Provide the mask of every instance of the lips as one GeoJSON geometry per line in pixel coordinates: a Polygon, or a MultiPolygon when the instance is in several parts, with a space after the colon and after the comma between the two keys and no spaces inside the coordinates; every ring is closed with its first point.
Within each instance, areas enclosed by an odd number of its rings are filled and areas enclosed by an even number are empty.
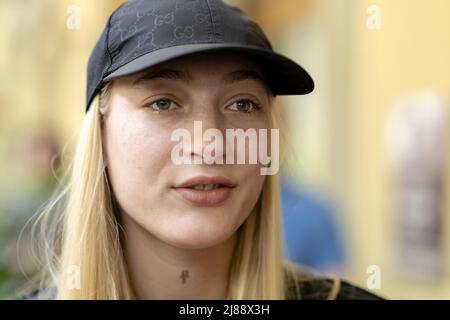
{"type": "Polygon", "coordinates": [[[172,187],[182,198],[195,205],[202,206],[218,205],[228,199],[235,185],[232,181],[224,177],[213,177],[199,176],[185,181],[173,187],[172,187]]]}

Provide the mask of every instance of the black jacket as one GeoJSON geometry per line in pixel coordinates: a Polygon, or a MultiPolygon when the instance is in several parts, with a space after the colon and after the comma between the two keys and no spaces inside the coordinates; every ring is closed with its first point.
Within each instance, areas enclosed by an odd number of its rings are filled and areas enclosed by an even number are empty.
{"type": "Polygon", "coordinates": [[[341,279],[337,278],[333,279],[325,277],[316,276],[299,269],[290,273],[285,269],[286,293],[286,300],[325,300],[329,299],[342,300],[381,300],[383,298],[341,279]]]}
{"type": "MultiPolygon", "coordinates": [[[[381,300],[383,298],[343,280],[338,278],[334,279],[316,276],[301,269],[296,267],[294,271],[289,272],[285,268],[286,294],[286,300],[325,300],[329,299],[344,300],[381,300]]],[[[21,299],[55,299],[56,295],[55,287],[41,292],[37,291],[21,299]]]]}

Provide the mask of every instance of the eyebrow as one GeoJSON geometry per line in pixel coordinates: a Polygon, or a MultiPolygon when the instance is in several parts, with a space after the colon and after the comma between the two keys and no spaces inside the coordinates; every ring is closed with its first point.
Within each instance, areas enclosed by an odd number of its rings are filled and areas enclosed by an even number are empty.
{"type": "MultiPolygon", "coordinates": [[[[174,69],[163,68],[165,69],[157,69],[151,70],[147,72],[142,76],[133,82],[133,85],[136,85],[160,79],[179,81],[188,84],[192,82],[192,78],[190,74],[186,72],[174,69]]],[[[255,80],[261,84],[264,88],[268,89],[266,80],[264,78],[259,72],[249,69],[239,69],[228,73],[224,76],[223,81],[227,84],[231,84],[242,81],[247,80],[255,80]]]]}
{"type": "Polygon", "coordinates": [[[186,83],[192,82],[190,75],[185,72],[173,69],[157,69],[153,70],[150,70],[133,82],[133,85],[149,82],[155,80],[161,79],[165,79],[179,81],[186,83]]]}

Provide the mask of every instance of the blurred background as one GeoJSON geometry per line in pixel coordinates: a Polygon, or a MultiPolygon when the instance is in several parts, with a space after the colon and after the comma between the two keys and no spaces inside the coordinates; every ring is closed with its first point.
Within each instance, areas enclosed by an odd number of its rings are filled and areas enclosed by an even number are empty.
{"type": "MultiPolygon", "coordinates": [[[[278,97],[278,103],[286,121],[290,143],[288,157],[283,169],[283,222],[286,257],[319,273],[341,276],[362,287],[389,298],[408,299],[450,299],[450,244],[449,203],[448,116],[450,89],[450,2],[446,0],[330,0],[235,0],[230,2],[239,6],[261,25],[278,51],[294,59],[309,71],[316,83],[316,90],[308,96],[278,97]]],[[[14,297],[15,292],[37,268],[26,252],[32,241],[27,232],[21,233],[27,221],[48,199],[74,148],[77,134],[84,114],[86,66],[89,55],[111,12],[124,1],[114,0],[0,0],[0,298],[14,297]],[[59,156],[63,149],[69,154],[62,161],[59,156]]]]}

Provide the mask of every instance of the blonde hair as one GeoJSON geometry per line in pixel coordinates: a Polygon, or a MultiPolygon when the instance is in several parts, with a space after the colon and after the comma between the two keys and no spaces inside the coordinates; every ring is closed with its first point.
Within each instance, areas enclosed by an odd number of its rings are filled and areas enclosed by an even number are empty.
{"type": "MultiPolygon", "coordinates": [[[[69,170],[68,183],[60,188],[39,217],[40,232],[47,238],[42,244],[45,272],[41,286],[46,287],[56,287],[58,299],[135,299],[122,250],[122,234],[117,207],[109,185],[107,171],[105,167],[102,143],[102,115],[107,111],[108,85],[94,99],[83,120],[72,164],[69,170]],[[79,277],[79,283],[74,282],[74,274],[79,277]]],[[[286,299],[286,276],[295,277],[298,272],[297,266],[283,261],[282,253],[279,175],[267,175],[259,200],[246,220],[238,230],[238,240],[232,259],[230,268],[227,299],[286,299]]],[[[271,97],[271,107],[269,113],[270,128],[281,128],[280,121],[274,108],[274,97],[271,97]]],[[[280,159],[284,159],[284,135],[280,129],[280,159]]],[[[296,286],[298,297],[300,292],[296,286]]]]}

